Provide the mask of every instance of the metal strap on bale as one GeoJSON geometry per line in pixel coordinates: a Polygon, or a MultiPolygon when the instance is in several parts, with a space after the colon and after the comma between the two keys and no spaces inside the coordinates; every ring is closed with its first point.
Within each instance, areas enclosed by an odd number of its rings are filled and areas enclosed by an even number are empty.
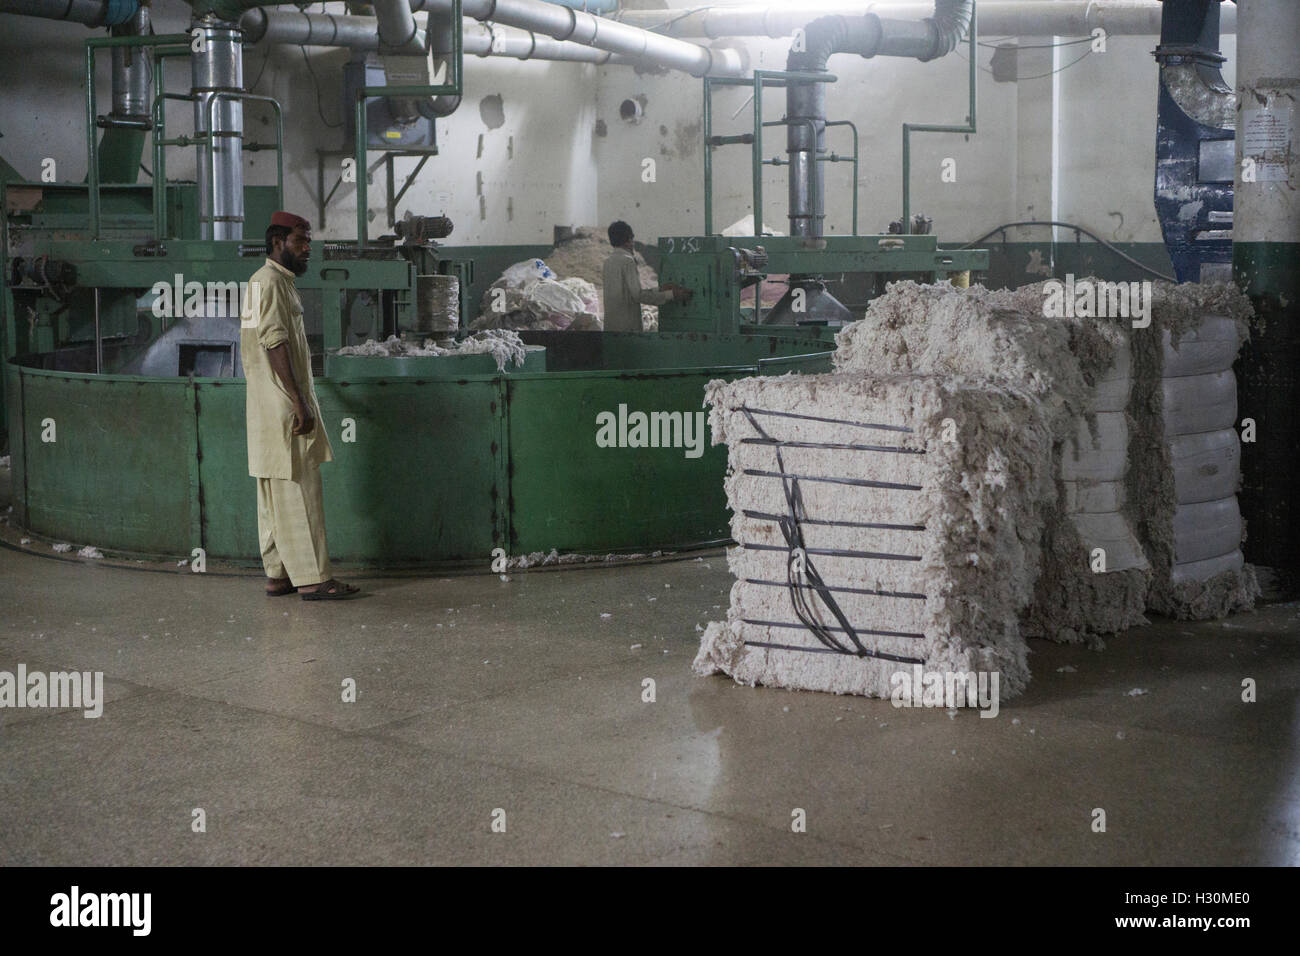
{"type": "MultiPolygon", "coordinates": [[[[775,449],[778,471],[773,473],[744,470],[745,474],[780,478],[787,506],[786,515],[774,516],[786,542],[786,548],[741,544],[745,548],[787,550],[787,586],[796,616],[821,644],[823,648],[811,648],[746,641],[747,646],[826,653],[834,653],[906,663],[925,664],[923,659],[889,654],[868,649],[859,638],[859,634],[915,638],[923,638],[922,634],[882,631],[859,631],[853,627],[832,594],[837,590],[824,583],[809,554],[842,554],[832,550],[806,548],[802,524],[806,519],[799,480],[819,480],[896,490],[920,490],[920,486],[852,479],[819,478],[789,474],[786,470],[782,453],[783,443],[776,441],[761,428],[754,416],[762,414],[907,433],[912,430],[902,426],[880,425],[753,409],[741,405],[741,410],[758,435],[775,449]],[[809,591],[818,598],[839,624],[838,628],[826,626],[816,619],[809,591]],[[851,646],[845,644],[835,636],[835,631],[846,635],[851,646]],[[796,554],[802,557],[802,572],[796,570],[796,554]]],[[[918,556],[876,555],[870,552],[843,552],[848,557],[878,557],[895,560],[919,560],[918,556]]],[[[793,624],[777,624],[773,622],[743,621],[754,625],[798,627],[793,624]]]]}

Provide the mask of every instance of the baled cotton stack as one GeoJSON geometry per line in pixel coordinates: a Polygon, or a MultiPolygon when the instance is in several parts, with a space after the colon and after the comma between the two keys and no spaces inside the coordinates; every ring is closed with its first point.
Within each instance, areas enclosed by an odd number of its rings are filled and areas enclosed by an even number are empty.
{"type": "Polygon", "coordinates": [[[1158,503],[1148,546],[1156,572],[1149,599],[1153,611],[1183,619],[1210,619],[1252,607],[1260,592],[1253,569],[1245,563],[1240,547],[1246,533],[1235,496],[1240,482],[1241,439],[1237,432],[1236,380],[1232,369],[1237,353],[1249,334],[1250,300],[1234,286],[1225,284],[1157,285],[1155,312],[1160,330],[1160,388],[1149,396],[1154,432],[1159,429],[1159,441],[1151,441],[1161,465],[1149,493],[1158,503]]]}
{"type": "Polygon", "coordinates": [[[817,375],[712,382],[707,390],[714,441],[728,444],[727,495],[733,506],[731,568],[736,577],[726,623],[710,623],[694,666],[699,673],[727,672],[738,681],[888,697],[892,674],[919,663],[926,672],[999,672],[1002,695],[1016,694],[1028,678],[1026,650],[1016,619],[1031,599],[1044,506],[1055,496],[1048,477],[1053,443],[1037,402],[1012,390],[930,376],[817,375]],[[791,546],[803,548],[801,574],[791,546]],[[820,641],[805,619],[825,629],[820,641]],[[805,618],[795,610],[794,597],[804,601],[805,618]],[[810,585],[791,590],[791,580],[810,585]]]}
{"type": "Polygon", "coordinates": [[[709,385],[714,442],[728,442],[736,582],[726,623],[709,625],[695,666],[700,672],[724,671],[743,682],[888,696],[890,674],[918,659],[931,671],[1000,670],[1003,694],[1014,694],[1027,680],[1023,637],[1092,641],[1143,622],[1145,609],[1180,617],[1214,617],[1252,606],[1259,589],[1239,550],[1243,530],[1235,496],[1240,471],[1232,361],[1247,332],[1249,301],[1234,287],[1154,284],[1147,312],[1109,318],[1046,313],[1047,283],[1008,292],[900,283],[871,303],[865,318],[838,334],[834,375],[753,379],[709,385]],[[864,439],[862,423],[911,427],[893,435],[895,443],[923,456],[840,447],[883,443],[880,435],[864,439]],[[792,587],[795,546],[803,546],[827,592],[792,587]],[[801,475],[793,505],[791,481],[771,474],[801,475]]]}
{"type": "Polygon", "coordinates": [[[872,302],[864,320],[847,327],[837,336],[836,371],[870,374],[891,370],[962,376],[1028,394],[1040,404],[1056,445],[1046,475],[1060,487],[1044,516],[1043,560],[1036,572],[1037,596],[1022,620],[1026,635],[1069,641],[1092,639],[1143,623],[1151,572],[1136,533],[1132,508],[1140,499],[1125,492],[1131,473],[1127,452],[1129,434],[1126,407],[1130,400],[1129,348],[1133,330],[1129,319],[1045,315],[1043,283],[1005,292],[975,287],[964,291],[905,282],[891,285],[886,295],[872,302]]]}

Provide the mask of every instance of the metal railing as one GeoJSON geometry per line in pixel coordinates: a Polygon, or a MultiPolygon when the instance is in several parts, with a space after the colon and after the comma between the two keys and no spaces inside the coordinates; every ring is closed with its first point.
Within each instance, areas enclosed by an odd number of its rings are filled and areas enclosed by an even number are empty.
{"type": "MultiPolygon", "coordinates": [[[[754,236],[761,236],[763,199],[762,166],[787,166],[790,160],[762,159],[763,131],[765,127],[789,125],[789,120],[762,122],[762,91],[765,86],[784,88],[790,81],[832,83],[837,81],[836,75],[826,72],[772,71],[756,70],[752,78],[704,77],[703,101],[704,149],[704,234],[713,235],[713,216],[712,212],[713,176],[712,150],[717,146],[739,144],[751,145],[751,166],[754,224],[754,236]],[[712,90],[717,86],[753,86],[753,133],[716,137],[712,135],[712,90]]],[[[850,120],[825,121],[824,127],[849,126],[853,134],[853,154],[851,159],[833,154],[815,157],[818,162],[853,162],[852,202],[853,216],[852,235],[858,235],[858,194],[859,140],[857,128],[850,120]]],[[[814,147],[816,140],[816,122],[811,118],[795,121],[808,123],[812,127],[814,147]]],[[[816,175],[812,179],[812,202],[815,209],[816,191],[816,175]]]]}
{"type": "Polygon", "coordinates": [[[98,149],[96,141],[96,107],[95,56],[98,49],[125,47],[155,47],[184,46],[187,50],[191,39],[188,34],[164,34],[166,35],[109,37],[92,38],[85,41],[85,72],[87,121],[86,126],[88,164],[87,179],[89,199],[89,223],[91,239],[99,239],[101,221],[100,186],[98,164],[98,149]]]}
{"type": "Polygon", "coordinates": [[[968,31],[969,87],[969,111],[966,125],[941,125],[904,123],[902,129],[902,214],[901,231],[905,234],[911,234],[910,211],[910,137],[911,132],[939,132],[973,134],[977,132],[976,126],[977,34],[977,10],[973,4],[970,26],[968,31]]]}

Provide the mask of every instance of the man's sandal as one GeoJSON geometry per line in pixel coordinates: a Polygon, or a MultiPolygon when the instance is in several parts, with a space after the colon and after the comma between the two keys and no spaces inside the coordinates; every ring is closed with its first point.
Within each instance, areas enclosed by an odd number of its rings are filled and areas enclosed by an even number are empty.
{"type": "Polygon", "coordinates": [[[297,589],[287,577],[280,579],[268,579],[268,582],[274,582],[274,586],[266,588],[266,593],[268,597],[276,597],[296,593],[297,589]]]}
{"type": "Polygon", "coordinates": [[[302,600],[306,601],[329,600],[346,600],[360,596],[361,592],[360,588],[331,579],[320,585],[318,589],[311,591],[300,591],[302,600]]]}

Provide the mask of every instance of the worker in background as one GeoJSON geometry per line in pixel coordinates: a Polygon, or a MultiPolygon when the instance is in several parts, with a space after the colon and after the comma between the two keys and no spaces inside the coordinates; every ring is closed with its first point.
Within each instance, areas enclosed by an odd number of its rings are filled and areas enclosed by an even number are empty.
{"type": "Polygon", "coordinates": [[[360,589],[332,579],[327,548],[319,465],[334,458],[324,429],[311,374],[310,352],[304,326],[302,304],[293,280],[307,271],[310,255],[311,229],[309,221],[285,211],[275,212],[265,235],[267,262],[252,277],[241,317],[241,352],[246,382],[246,413],[249,474],[257,479],[258,528],[268,596],[277,596],[300,592],[304,600],[329,600],[356,597],[360,589]]]}
{"type": "Polygon", "coordinates": [[[624,221],[615,221],[608,228],[608,238],[613,250],[604,263],[602,277],[605,331],[643,332],[641,305],[661,305],[671,300],[686,302],[692,297],[692,291],[667,282],[656,289],[642,289],[635,256],[633,229],[624,221]]]}

